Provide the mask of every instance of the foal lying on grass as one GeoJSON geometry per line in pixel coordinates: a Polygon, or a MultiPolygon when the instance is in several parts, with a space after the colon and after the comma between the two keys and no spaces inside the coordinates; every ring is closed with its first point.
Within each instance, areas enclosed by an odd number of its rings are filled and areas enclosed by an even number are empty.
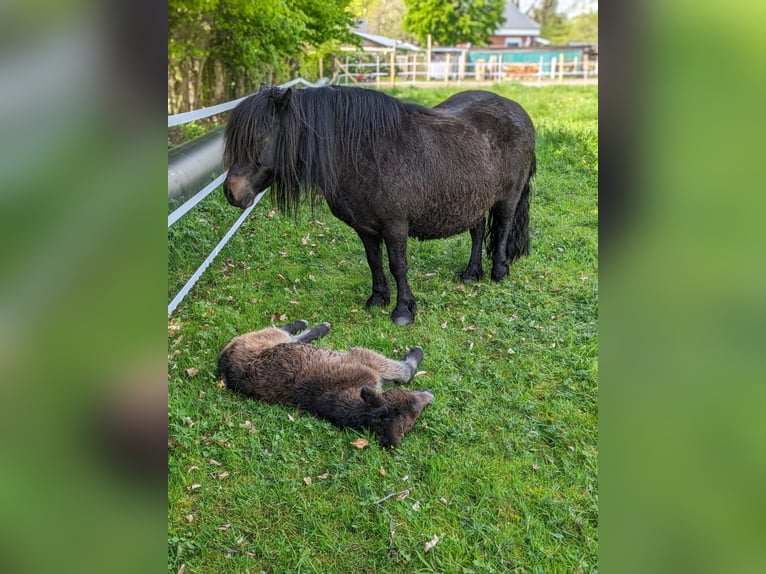
{"type": "Polygon", "coordinates": [[[415,391],[393,388],[382,391],[382,383],[406,383],[412,380],[423,357],[422,347],[414,346],[401,361],[389,359],[365,348],[355,348],[345,353],[305,344],[328,334],[330,323],[322,323],[307,330],[308,324],[304,319],[279,328],[271,327],[236,337],[225,346],[218,359],[218,374],[229,389],[264,402],[294,405],[327,420],[339,428],[368,429],[375,433],[384,447],[398,447],[404,435],[411,431],[420,414],[435,398],[429,389],[415,391]]]}

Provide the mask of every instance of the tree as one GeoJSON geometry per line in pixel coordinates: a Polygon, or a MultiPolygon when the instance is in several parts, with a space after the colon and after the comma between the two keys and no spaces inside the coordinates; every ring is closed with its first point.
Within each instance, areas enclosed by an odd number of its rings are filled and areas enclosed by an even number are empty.
{"type": "Polygon", "coordinates": [[[594,44],[598,42],[598,11],[593,12],[583,13],[572,18],[569,33],[571,41],[580,41],[594,44]]]}
{"type": "Polygon", "coordinates": [[[350,8],[356,17],[367,19],[368,33],[406,41],[414,39],[404,32],[402,28],[402,21],[406,12],[404,0],[352,0],[350,8]]]}
{"type": "Polygon", "coordinates": [[[262,81],[277,82],[292,76],[299,68],[309,52],[316,52],[316,48],[347,39],[352,18],[347,9],[350,0],[168,0],[168,74],[169,108],[173,112],[202,106],[232,98],[251,90],[262,81]]]}
{"type": "Polygon", "coordinates": [[[430,33],[434,42],[440,45],[455,45],[459,43],[487,43],[489,38],[497,29],[502,20],[505,0],[455,0],[451,3],[440,0],[403,0],[407,10],[402,23],[404,30],[411,33],[424,43],[430,33]]]}
{"type": "Polygon", "coordinates": [[[529,14],[532,19],[541,25],[540,35],[544,38],[548,40],[555,45],[567,42],[569,31],[569,25],[564,14],[558,13],[558,0],[537,0],[529,10],[529,14]]]}

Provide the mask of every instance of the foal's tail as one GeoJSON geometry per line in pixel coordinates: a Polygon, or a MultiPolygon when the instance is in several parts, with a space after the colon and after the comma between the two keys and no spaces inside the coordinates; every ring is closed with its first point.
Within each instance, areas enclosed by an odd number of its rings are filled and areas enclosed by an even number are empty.
{"type": "MultiPolygon", "coordinates": [[[[528,227],[529,217],[529,199],[531,180],[536,172],[536,157],[533,157],[529,172],[514,212],[514,217],[508,237],[506,248],[506,263],[510,265],[514,260],[529,254],[529,231],[528,227]]],[[[493,258],[498,246],[499,236],[501,232],[502,223],[500,219],[502,206],[497,204],[490,209],[488,220],[489,238],[487,249],[488,257],[493,258]]]]}

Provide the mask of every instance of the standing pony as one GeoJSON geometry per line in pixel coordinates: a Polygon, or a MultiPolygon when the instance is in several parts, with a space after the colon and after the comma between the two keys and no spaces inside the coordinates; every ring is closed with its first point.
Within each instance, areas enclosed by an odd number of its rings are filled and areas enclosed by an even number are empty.
{"type": "Polygon", "coordinates": [[[325,199],[332,213],[355,230],[362,241],[372,276],[372,293],[365,306],[387,306],[390,300],[389,286],[383,269],[381,243],[385,241],[390,271],[397,284],[397,301],[391,317],[396,325],[410,324],[416,315],[416,302],[408,284],[406,251],[408,235],[421,240],[444,238],[469,230],[472,242],[470,260],[460,278],[465,282],[479,280],[483,275],[481,254],[485,233],[485,214],[488,231],[487,254],[492,260],[492,279],[498,281],[507,276],[509,263],[528,253],[528,233],[530,181],[536,171],[535,134],[531,119],[518,103],[486,91],[459,92],[433,108],[403,102],[376,90],[332,86],[299,90],[265,86],[241,102],[232,112],[225,131],[224,165],[229,171],[223,187],[229,203],[243,209],[252,204],[256,195],[270,186],[277,205],[283,212],[295,213],[301,201],[317,193],[325,199]]]}

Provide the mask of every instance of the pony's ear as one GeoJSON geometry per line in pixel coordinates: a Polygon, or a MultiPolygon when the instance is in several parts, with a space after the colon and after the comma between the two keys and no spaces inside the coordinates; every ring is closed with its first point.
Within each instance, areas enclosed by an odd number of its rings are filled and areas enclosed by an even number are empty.
{"type": "Polygon", "coordinates": [[[287,108],[289,104],[292,94],[292,88],[288,88],[283,91],[275,91],[274,96],[275,105],[277,111],[281,111],[287,108]]]}
{"type": "Polygon", "coordinates": [[[261,82],[258,92],[263,92],[269,89],[269,85],[263,82],[261,82]]]}

